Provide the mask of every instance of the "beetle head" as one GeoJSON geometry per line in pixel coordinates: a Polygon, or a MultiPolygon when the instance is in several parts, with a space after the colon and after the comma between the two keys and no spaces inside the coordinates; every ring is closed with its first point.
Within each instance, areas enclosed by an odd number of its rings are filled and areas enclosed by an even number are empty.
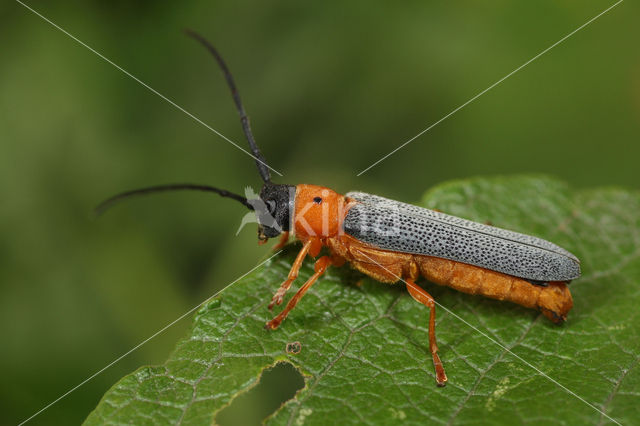
{"type": "Polygon", "coordinates": [[[258,237],[260,241],[265,241],[290,230],[296,189],[295,186],[283,184],[275,184],[267,181],[262,187],[259,198],[253,200],[249,199],[248,202],[253,206],[258,223],[258,237]]]}

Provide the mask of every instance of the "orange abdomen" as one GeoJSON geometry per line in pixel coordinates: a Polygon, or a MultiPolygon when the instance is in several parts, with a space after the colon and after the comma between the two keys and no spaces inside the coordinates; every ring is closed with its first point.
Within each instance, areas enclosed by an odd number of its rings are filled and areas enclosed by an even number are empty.
{"type": "Polygon", "coordinates": [[[551,282],[546,286],[535,285],[522,279],[482,268],[445,259],[426,256],[415,256],[422,276],[435,283],[448,286],[464,293],[480,295],[499,300],[505,300],[516,303],[525,307],[538,309],[548,318],[555,323],[560,323],[566,320],[566,316],[573,305],[571,294],[565,282],[551,282]]]}
{"type": "Polygon", "coordinates": [[[348,261],[356,269],[379,281],[391,283],[406,279],[417,280],[420,275],[432,282],[449,287],[465,293],[483,296],[499,300],[506,300],[528,308],[538,309],[548,318],[555,323],[562,323],[573,305],[572,298],[566,282],[550,282],[547,286],[535,285],[523,279],[480,267],[441,258],[389,251],[369,246],[350,236],[344,235],[337,238],[328,239],[327,244],[334,255],[348,261]]]}

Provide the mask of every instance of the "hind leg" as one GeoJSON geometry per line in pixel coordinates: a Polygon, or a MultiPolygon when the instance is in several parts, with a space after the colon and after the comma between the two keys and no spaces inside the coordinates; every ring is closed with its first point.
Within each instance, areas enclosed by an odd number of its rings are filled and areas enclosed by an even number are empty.
{"type": "Polygon", "coordinates": [[[415,300],[426,306],[430,309],[429,326],[429,347],[432,355],[436,376],[437,386],[446,386],[447,378],[443,365],[437,353],[438,350],[436,341],[435,330],[435,300],[423,289],[417,285],[411,278],[405,280],[406,286],[408,291],[415,300]]]}

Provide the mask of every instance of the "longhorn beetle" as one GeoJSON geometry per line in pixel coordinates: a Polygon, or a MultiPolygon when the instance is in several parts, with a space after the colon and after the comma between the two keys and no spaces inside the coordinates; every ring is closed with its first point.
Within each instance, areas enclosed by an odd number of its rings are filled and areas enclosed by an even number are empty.
{"type": "Polygon", "coordinates": [[[286,278],[272,298],[268,309],[281,304],[307,255],[317,257],[324,246],[330,252],[315,261],[314,273],[290,300],[282,312],[266,323],[266,329],[276,329],[307,291],[330,266],[341,266],[346,263],[378,281],[388,283],[403,281],[412,298],[430,309],[429,324],[429,347],[433,360],[437,385],[445,386],[447,378],[438,354],[435,333],[435,300],[415,282],[421,276],[435,283],[451,287],[462,292],[513,302],[528,308],[538,309],[555,324],[562,324],[573,304],[567,284],[580,276],[580,262],[575,256],[557,245],[539,238],[474,222],[439,212],[360,192],[352,192],[342,195],[326,187],[305,184],[293,185],[272,183],[268,166],[253,137],[249,122],[231,74],[219,53],[210,43],[197,33],[187,30],[187,35],[198,41],[212,54],[223,73],[232,94],[245,135],[264,184],[258,199],[252,200],[225,190],[206,185],[186,184],[161,185],[124,192],[108,199],[96,208],[99,213],[122,199],[143,194],[179,190],[195,190],[212,192],[238,201],[257,214],[259,243],[263,244],[270,238],[281,236],[276,248],[285,246],[291,233],[303,244],[286,278]]]}

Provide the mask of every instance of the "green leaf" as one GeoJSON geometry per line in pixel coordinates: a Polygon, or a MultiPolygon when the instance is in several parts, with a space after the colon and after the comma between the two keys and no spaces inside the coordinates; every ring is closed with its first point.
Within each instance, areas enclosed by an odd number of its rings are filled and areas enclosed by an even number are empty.
{"type": "MultiPolygon", "coordinates": [[[[105,396],[87,420],[87,424],[116,423],[148,424],[157,423],[212,424],[218,411],[257,383],[262,371],[280,361],[288,361],[304,373],[307,385],[268,419],[267,424],[393,424],[401,420],[407,423],[507,424],[528,423],[601,424],[611,422],[601,411],[624,424],[640,419],[639,319],[640,293],[640,194],[617,189],[571,190],[566,184],[540,175],[473,179],[445,183],[426,193],[422,205],[455,215],[546,238],[570,250],[582,260],[583,277],[570,284],[575,303],[566,323],[557,327],[537,312],[508,303],[463,294],[428,282],[420,282],[442,306],[437,311],[437,332],[441,357],[449,377],[448,386],[437,389],[427,343],[427,309],[408,296],[403,285],[385,285],[366,278],[359,287],[348,268],[334,269],[314,285],[277,331],[264,331],[263,325],[272,315],[265,306],[287,273],[296,251],[289,250],[206,304],[198,311],[189,335],[176,348],[164,365],[142,368],[120,380],[105,396]],[[287,343],[300,342],[300,353],[287,353],[287,343]],[[513,354],[517,355],[553,379],[546,378],[513,354]],[[442,307],[479,329],[473,329],[442,307]]],[[[290,294],[312,273],[312,262],[307,261],[290,294]]]]}

